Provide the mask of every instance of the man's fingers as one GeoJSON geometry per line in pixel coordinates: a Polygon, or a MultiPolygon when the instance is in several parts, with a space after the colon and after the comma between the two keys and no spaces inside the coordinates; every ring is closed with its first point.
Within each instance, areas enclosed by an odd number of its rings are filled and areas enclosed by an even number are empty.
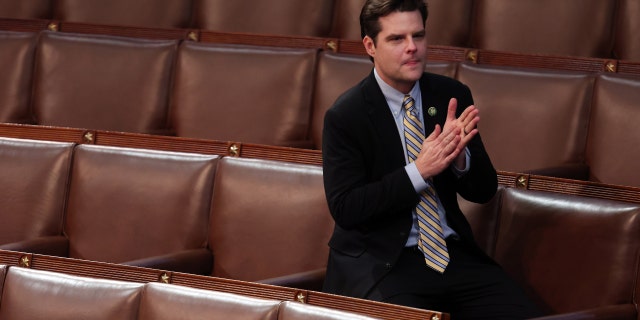
{"type": "Polygon", "coordinates": [[[456,119],[457,101],[455,98],[451,98],[449,102],[448,109],[447,117],[447,121],[452,121],[456,119]]]}

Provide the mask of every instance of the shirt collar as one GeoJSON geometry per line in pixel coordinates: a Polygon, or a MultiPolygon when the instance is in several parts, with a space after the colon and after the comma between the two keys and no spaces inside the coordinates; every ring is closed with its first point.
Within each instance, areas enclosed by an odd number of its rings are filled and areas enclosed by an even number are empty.
{"type": "MultiPolygon", "coordinates": [[[[401,111],[403,99],[405,94],[397,90],[386,83],[379,75],[376,69],[374,67],[374,72],[375,78],[392,112],[396,114],[401,111]]],[[[421,94],[420,90],[419,81],[416,81],[413,87],[409,93],[414,100],[416,106],[421,106],[421,94]]],[[[418,113],[421,114],[421,108],[416,108],[418,113]]]]}

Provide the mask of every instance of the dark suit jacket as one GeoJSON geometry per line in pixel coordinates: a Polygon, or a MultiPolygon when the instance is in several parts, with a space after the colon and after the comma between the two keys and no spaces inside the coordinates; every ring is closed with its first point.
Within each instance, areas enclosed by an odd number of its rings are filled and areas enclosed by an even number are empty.
{"type": "MultiPolygon", "coordinates": [[[[337,224],[329,244],[331,248],[324,288],[325,292],[363,298],[377,299],[367,295],[378,281],[392,269],[407,241],[412,223],[412,211],[420,200],[404,168],[406,164],[402,143],[392,115],[373,73],[338,98],[334,105],[325,115],[322,146],[325,190],[331,214],[337,224]]],[[[483,146],[480,136],[476,135],[468,145],[471,155],[470,170],[458,179],[450,168],[433,178],[434,185],[446,212],[449,224],[460,236],[463,241],[480,251],[473,238],[470,226],[458,206],[456,192],[469,201],[484,203],[490,201],[497,189],[496,173],[483,146]]],[[[471,93],[467,87],[456,80],[438,75],[425,73],[420,80],[426,136],[432,132],[436,123],[444,125],[450,98],[458,98],[458,115],[468,106],[473,104],[471,93]],[[429,116],[426,111],[429,106],[437,108],[436,116],[429,116]]]]}

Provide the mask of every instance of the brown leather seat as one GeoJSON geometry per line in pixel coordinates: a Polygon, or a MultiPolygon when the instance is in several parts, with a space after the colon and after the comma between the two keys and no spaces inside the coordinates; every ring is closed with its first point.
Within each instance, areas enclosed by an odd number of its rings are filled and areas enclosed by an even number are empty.
{"type": "Polygon", "coordinates": [[[637,162],[640,157],[640,150],[637,146],[640,129],[637,122],[640,117],[640,109],[637,104],[640,99],[640,79],[636,77],[621,76],[610,74],[602,74],[597,78],[594,92],[592,109],[589,124],[589,134],[587,142],[586,157],[590,170],[590,180],[613,184],[640,187],[640,173],[637,162]]]}
{"type": "Polygon", "coordinates": [[[192,0],[139,0],[135,1],[123,0],[111,0],[107,1],[97,0],[55,0],[54,14],[55,19],[63,21],[80,22],[94,24],[121,25],[157,28],[186,28],[190,27],[190,23],[192,6],[192,0]]]}
{"type": "Polygon", "coordinates": [[[211,266],[211,254],[207,247],[208,224],[212,184],[218,156],[154,151],[146,150],[86,145],[80,145],[75,149],[71,175],[70,188],[65,219],[64,231],[69,240],[69,257],[82,259],[126,264],[202,274],[210,272],[211,266]]]}
{"type": "Polygon", "coordinates": [[[212,0],[194,0],[194,27],[201,29],[226,32],[237,32],[267,34],[305,36],[325,37],[329,34],[334,0],[312,1],[284,0],[270,1],[260,0],[249,3],[242,1],[212,0]]]}
{"type": "Polygon", "coordinates": [[[495,167],[499,170],[517,172],[530,172],[574,178],[586,179],[587,170],[584,159],[590,104],[594,79],[590,74],[551,71],[510,67],[495,67],[461,64],[458,70],[458,79],[470,87],[474,97],[474,101],[480,112],[481,119],[479,127],[485,145],[495,167]]]}
{"type": "Polygon", "coordinates": [[[379,319],[343,311],[333,310],[328,308],[309,305],[288,301],[286,301],[281,303],[278,319],[281,320],[372,320],[379,319]]]}
{"type": "MultiPolygon", "coordinates": [[[[554,314],[601,308],[605,310],[611,307],[619,308],[636,319],[637,315],[634,305],[637,305],[638,255],[640,244],[640,205],[615,201],[536,191],[508,188],[503,192],[500,210],[500,220],[494,257],[514,279],[524,285],[527,291],[545,311],[554,314]]],[[[595,319],[604,319],[608,317],[588,317],[595,319]]],[[[615,319],[631,319],[627,316],[615,319]]]]}
{"type": "Polygon", "coordinates": [[[67,255],[67,240],[62,235],[63,214],[67,190],[73,147],[73,143],[51,142],[20,139],[0,138],[0,166],[2,170],[0,177],[0,228],[0,249],[30,252],[53,255],[67,255]]]}
{"type": "Polygon", "coordinates": [[[83,35],[42,32],[36,56],[36,72],[34,83],[33,107],[38,124],[118,131],[146,133],[162,133],[166,131],[166,123],[169,89],[177,42],[168,40],[147,40],[110,36],[83,35]]]}
{"type": "Polygon", "coordinates": [[[0,71],[0,81],[3,85],[0,88],[0,122],[27,123],[33,123],[30,107],[30,101],[32,85],[32,79],[34,55],[36,45],[37,33],[21,32],[0,31],[0,71]]]}
{"type": "Polygon", "coordinates": [[[474,0],[475,10],[471,47],[483,49],[541,54],[581,56],[590,57],[609,57],[612,47],[614,14],[617,0],[594,0],[572,1],[542,0],[474,0]]]}
{"type": "Polygon", "coordinates": [[[618,6],[616,18],[615,29],[614,54],[615,58],[625,60],[640,61],[640,33],[637,31],[640,30],[640,2],[636,0],[618,0],[618,6]]]}
{"type": "Polygon", "coordinates": [[[214,257],[212,276],[249,281],[255,281],[302,273],[308,283],[287,282],[283,279],[277,279],[268,283],[297,287],[302,286],[309,289],[320,290],[328,257],[328,241],[333,229],[333,221],[328,210],[324,193],[321,166],[316,166],[255,159],[225,157],[219,163],[215,180],[211,211],[209,244],[214,257]],[[315,279],[309,279],[309,271],[317,271],[315,279]]]}
{"type": "Polygon", "coordinates": [[[240,320],[249,319],[272,320],[279,319],[279,311],[280,301],[254,298],[234,294],[196,289],[172,285],[156,283],[148,283],[146,287],[140,303],[140,308],[138,320],[189,319],[195,320],[200,319],[204,320],[213,318],[229,320],[240,320]]]}
{"type": "Polygon", "coordinates": [[[50,19],[52,16],[53,0],[22,0],[18,1],[14,0],[0,0],[0,18],[27,19],[50,19]]]}
{"type": "Polygon", "coordinates": [[[10,267],[4,280],[4,287],[0,301],[0,319],[23,320],[46,320],[80,319],[109,320],[113,319],[132,320],[137,319],[138,306],[144,284],[137,283],[77,277],[54,272],[35,270],[24,268],[10,267]]]}
{"type": "Polygon", "coordinates": [[[293,49],[253,46],[209,44],[184,42],[180,48],[172,97],[171,112],[171,119],[176,135],[183,137],[211,139],[296,147],[307,147],[311,144],[306,137],[309,125],[313,78],[315,69],[316,53],[315,49],[293,49]]]}

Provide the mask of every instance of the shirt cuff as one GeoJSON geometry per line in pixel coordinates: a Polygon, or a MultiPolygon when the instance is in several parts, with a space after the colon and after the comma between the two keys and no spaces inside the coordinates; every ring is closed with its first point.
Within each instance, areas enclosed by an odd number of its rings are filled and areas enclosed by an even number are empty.
{"type": "Polygon", "coordinates": [[[465,154],[465,167],[462,169],[458,169],[455,165],[451,165],[452,170],[457,177],[460,177],[468,172],[470,167],[470,159],[471,155],[469,150],[467,146],[464,150],[465,154]]]}
{"type": "Polygon", "coordinates": [[[420,174],[416,166],[415,162],[410,162],[412,163],[405,165],[405,169],[411,181],[416,192],[419,193],[426,189],[428,186],[427,184],[420,174]]]}

